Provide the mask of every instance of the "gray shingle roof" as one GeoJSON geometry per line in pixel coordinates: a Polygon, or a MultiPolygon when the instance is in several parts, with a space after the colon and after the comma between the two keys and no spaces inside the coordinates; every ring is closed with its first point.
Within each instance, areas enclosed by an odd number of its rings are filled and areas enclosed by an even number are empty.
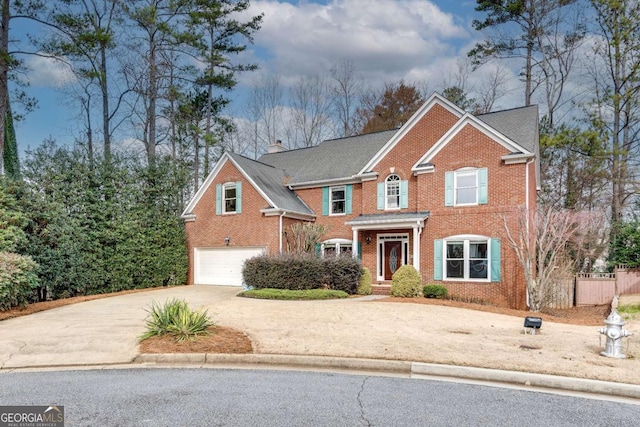
{"type": "Polygon", "coordinates": [[[484,114],[475,116],[480,120],[492,127],[518,144],[532,153],[537,153],[538,137],[538,106],[530,106],[484,114]]]}
{"type": "Polygon", "coordinates": [[[282,170],[242,156],[232,153],[228,153],[229,155],[268,197],[276,206],[264,206],[311,215],[315,214],[295,193],[282,184],[285,176],[282,170]]]}
{"type": "Polygon", "coordinates": [[[313,147],[263,155],[258,161],[283,170],[290,178],[289,183],[293,185],[302,183],[351,177],[359,172],[391,138],[398,130],[390,130],[357,136],[324,141],[320,144],[313,147]]]}

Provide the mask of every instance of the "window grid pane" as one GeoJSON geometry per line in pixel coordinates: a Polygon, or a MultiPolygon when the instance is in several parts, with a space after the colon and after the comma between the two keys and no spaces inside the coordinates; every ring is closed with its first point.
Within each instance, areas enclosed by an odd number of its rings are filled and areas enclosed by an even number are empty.
{"type": "Polygon", "coordinates": [[[396,175],[392,175],[387,178],[386,183],[386,208],[398,208],[400,205],[400,178],[396,175]]]}
{"type": "Polygon", "coordinates": [[[225,200],[224,201],[224,213],[236,212],[236,190],[235,185],[231,186],[226,186],[224,189],[225,200]]]}
{"type": "Polygon", "coordinates": [[[456,172],[456,204],[477,204],[478,196],[477,170],[472,171],[460,172],[456,172]]]}
{"type": "Polygon", "coordinates": [[[345,197],[346,192],[344,187],[340,187],[336,188],[332,188],[331,193],[331,214],[340,214],[345,213],[345,205],[346,195],[345,197]]]}

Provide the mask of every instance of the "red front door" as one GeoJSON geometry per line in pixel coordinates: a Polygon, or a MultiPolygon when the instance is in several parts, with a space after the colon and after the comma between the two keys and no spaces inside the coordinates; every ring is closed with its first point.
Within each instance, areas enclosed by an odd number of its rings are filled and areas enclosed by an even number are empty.
{"type": "Polygon", "coordinates": [[[392,276],[395,271],[402,265],[402,241],[384,241],[384,280],[392,280],[392,276]]]}

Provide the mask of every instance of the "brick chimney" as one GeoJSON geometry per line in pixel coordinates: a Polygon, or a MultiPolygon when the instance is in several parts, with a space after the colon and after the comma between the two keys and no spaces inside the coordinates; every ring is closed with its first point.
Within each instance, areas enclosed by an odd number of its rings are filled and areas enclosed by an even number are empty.
{"type": "Polygon", "coordinates": [[[267,149],[267,153],[270,154],[282,152],[287,150],[282,146],[282,141],[280,140],[276,140],[274,144],[268,146],[267,149]]]}

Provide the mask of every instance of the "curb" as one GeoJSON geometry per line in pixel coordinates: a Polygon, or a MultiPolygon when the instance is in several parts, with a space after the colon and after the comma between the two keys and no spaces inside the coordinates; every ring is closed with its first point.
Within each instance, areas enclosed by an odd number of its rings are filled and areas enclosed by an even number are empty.
{"type": "Polygon", "coordinates": [[[640,399],[640,386],[637,385],[568,377],[512,371],[405,361],[315,356],[302,356],[271,354],[220,354],[195,353],[191,354],[142,354],[133,359],[133,364],[191,364],[214,365],[231,368],[236,367],[290,367],[311,369],[342,370],[383,373],[410,376],[446,377],[478,381],[483,381],[574,392],[640,399]]]}

